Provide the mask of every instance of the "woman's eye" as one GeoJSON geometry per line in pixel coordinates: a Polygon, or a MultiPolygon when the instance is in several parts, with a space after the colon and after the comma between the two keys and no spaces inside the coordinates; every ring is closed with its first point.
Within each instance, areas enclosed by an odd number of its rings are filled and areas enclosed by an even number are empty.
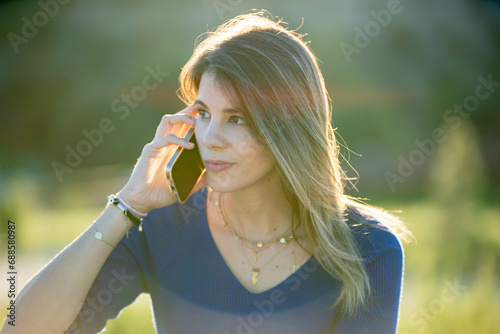
{"type": "Polygon", "coordinates": [[[206,110],[200,109],[198,111],[200,117],[204,118],[204,114],[206,113],[206,110]]]}
{"type": "MultiPolygon", "coordinates": [[[[232,116],[229,118],[229,122],[238,125],[243,125],[244,123],[243,118],[239,116],[232,116]]],[[[209,115],[207,111],[203,109],[198,109],[199,117],[203,119],[208,118],[209,115]]]]}
{"type": "Polygon", "coordinates": [[[229,119],[234,120],[234,119],[242,121],[238,123],[238,121],[236,121],[236,124],[239,125],[243,125],[244,123],[243,119],[241,117],[237,116],[233,116],[229,119]]]}

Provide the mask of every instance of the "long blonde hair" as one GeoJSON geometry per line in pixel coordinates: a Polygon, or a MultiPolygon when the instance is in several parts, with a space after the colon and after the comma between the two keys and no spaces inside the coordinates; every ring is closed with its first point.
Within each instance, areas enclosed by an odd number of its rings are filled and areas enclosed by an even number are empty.
{"type": "Polygon", "coordinates": [[[350,227],[346,221],[346,209],[353,208],[362,214],[370,216],[399,234],[403,238],[409,234],[403,223],[396,217],[381,209],[362,203],[344,193],[346,177],[340,166],[339,149],[331,123],[331,104],[316,58],[300,34],[282,27],[281,20],[275,22],[266,11],[238,16],[224,23],[213,32],[207,32],[205,38],[196,47],[192,56],[181,71],[178,95],[188,105],[193,103],[196,98],[202,74],[206,72],[214,74],[216,81],[237,109],[241,111],[250,132],[274,158],[285,195],[303,224],[305,239],[315,257],[323,268],[342,283],[342,289],[338,298],[330,307],[340,304],[351,313],[359,305],[364,303],[366,296],[370,291],[370,283],[350,227]]]}

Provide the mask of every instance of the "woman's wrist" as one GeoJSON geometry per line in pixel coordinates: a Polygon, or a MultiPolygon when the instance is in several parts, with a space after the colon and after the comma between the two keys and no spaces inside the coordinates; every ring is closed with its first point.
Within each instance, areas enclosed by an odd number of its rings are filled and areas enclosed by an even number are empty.
{"type": "Polygon", "coordinates": [[[124,216],[122,211],[114,205],[110,205],[108,204],[99,218],[94,221],[93,234],[96,239],[102,239],[101,241],[105,241],[106,244],[111,245],[117,245],[124,235],[128,236],[129,230],[134,224],[125,216],[124,216]],[[99,238],[97,234],[99,231],[99,238]]]}
{"type": "Polygon", "coordinates": [[[135,199],[134,201],[134,197],[127,189],[123,189],[117,193],[116,196],[124,206],[138,218],[142,218],[150,211],[145,205],[139,204],[135,199]]]}
{"type": "Polygon", "coordinates": [[[123,205],[128,210],[133,213],[136,217],[140,218],[144,218],[147,214],[148,213],[143,213],[138,211],[131,207],[131,206],[128,202],[123,199],[119,193],[118,194],[117,192],[116,197],[123,205]]]}
{"type": "Polygon", "coordinates": [[[125,216],[135,225],[141,227],[143,217],[145,217],[145,214],[143,214],[138,212],[137,211],[135,215],[131,210],[130,206],[127,203],[125,206],[123,199],[121,201],[117,196],[113,195],[109,195],[111,196],[108,196],[108,205],[113,205],[120,209],[125,216]],[[139,216],[140,218],[137,217],[139,216]]]}

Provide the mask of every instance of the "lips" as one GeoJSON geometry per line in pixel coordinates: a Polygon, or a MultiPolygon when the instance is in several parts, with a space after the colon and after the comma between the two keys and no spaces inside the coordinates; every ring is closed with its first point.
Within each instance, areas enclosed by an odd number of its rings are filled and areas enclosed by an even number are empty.
{"type": "Polygon", "coordinates": [[[205,165],[208,170],[215,172],[217,172],[225,170],[235,164],[226,161],[220,160],[204,160],[205,165]]]}
{"type": "Polygon", "coordinates": [[[232,164],[231,162],[220,160],[205,160],[205,162],[216,165],[227,164],[232,164]]]}

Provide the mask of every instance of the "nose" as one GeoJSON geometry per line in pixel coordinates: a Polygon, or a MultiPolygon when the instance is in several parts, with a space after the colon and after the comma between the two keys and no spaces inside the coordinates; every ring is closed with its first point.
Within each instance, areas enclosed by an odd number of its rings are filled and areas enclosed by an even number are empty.
{"type": "Polygon", "coordinates": [[[209,149],[221,149],[226,147],[227,143],[222,126],[218,122],[212,119],[204,126],[200,126],[200,134],[203,141],[204,146],[209,149]]]}

